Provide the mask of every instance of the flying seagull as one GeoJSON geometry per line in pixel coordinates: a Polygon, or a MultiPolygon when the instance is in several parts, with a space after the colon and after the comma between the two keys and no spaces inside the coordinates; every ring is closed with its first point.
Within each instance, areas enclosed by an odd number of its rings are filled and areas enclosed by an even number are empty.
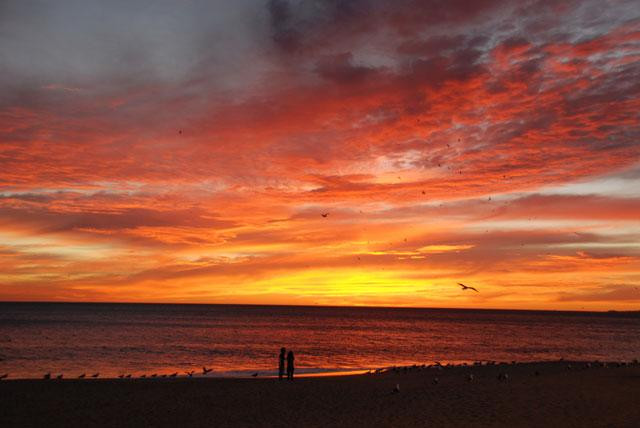
{"type": "Polygon", "coordinates": [[[321,216],[325,218],[328,217],[329,213],[328,212],[326,213],[321,213],[321,216]]]}
{"type": "Polygon", "coordinates": [[[203,366],[203,375],[205,375],[212,371],[212,369],[207,369],[207,368],[203,366]]]}
{"type": "Polygon", "coordinates": [[[467,286],[461,283],[457,283],[462,287],[462,290],[465,290],[470,289],[474,291],[479,292],[476,288],[469,286],[467,286]]]}

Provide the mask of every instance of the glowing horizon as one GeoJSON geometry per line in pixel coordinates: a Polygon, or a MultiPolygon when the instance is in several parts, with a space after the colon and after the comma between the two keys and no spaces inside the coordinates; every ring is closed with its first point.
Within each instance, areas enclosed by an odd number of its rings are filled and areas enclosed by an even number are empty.
{"type": "Polygon", "coordinates": [[[578,310],[639,310],[640,300],[640,11],[634,2],[451,1],[446,8],[429,1],[307,3],[282,0],[234,2],[156,2],[154,7],[78,2],[35,6],[9,1],[0,17],[2,69],[0,86],[0,301],[88,301],[393,306],[578,310]],[[480,292],[461,291],[458,281],[476,287],[480,292]]]}

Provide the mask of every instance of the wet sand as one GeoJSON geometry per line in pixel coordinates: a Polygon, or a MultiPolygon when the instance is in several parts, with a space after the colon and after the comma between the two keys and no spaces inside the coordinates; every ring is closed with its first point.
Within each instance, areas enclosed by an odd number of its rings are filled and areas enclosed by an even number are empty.
{"type": "Polygon", "coordinates": [[[0,380],[0,427],[270,427],[518,427],[640,427],[640,364],[586,368],[586,363],[555,362],[443,368],[418,368],[366,375],[302,378],[290,382],[273,379],[230,379],[218,378],[59,380],[0,380]],[[498,380],[499,373],[506,373],[509,380],[498,380]],[[392,392],[397,383],[400,392],[392,392]]]}

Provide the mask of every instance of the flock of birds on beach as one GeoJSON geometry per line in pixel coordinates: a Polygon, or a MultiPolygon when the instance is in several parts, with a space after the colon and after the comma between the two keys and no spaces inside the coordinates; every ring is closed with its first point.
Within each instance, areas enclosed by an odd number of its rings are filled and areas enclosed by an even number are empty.
{"type": "MultiPolygon", "coordinates": [[[[416,372],[434,370],[441,371],[446,369],[461,368],[467,368],[483,366],[498,366],[504,370],[498,372],[497,379],[498,382],[506,382],[510,380],[509,374],[505,369],[510,366],[516,366],[520,363],[513,361],[510,363],[506,362],[486,361],[487,362],[476,361],[471,365],[466,363],[458,364],[453,364],[449,363],[444,365],[439,362],[427,365],[395,366],[387,368],[372,369],[365,373],[368,375],[378,375],[384,373],[407,374],[411,372],[416,372]]],[[[640,362],[637,358],[630,362],[602,362],[598,361],[581,363],[567,363],[565,367],[566,371],[577,370],[586,370],[599,367],[605,368],[635,367],[640,366],[640,362]]],[[[468,382],[474,382],[476,378],[473,373],[467,373],[464,379],[468,382]]],[[[395,394],[400,393],[400,384],[396,383],[390,393],[395,394]]],[[[432,382],[435,386],[441,382],[437,376],[433,378],[432,382]]],[[[540,370],[536,370],[531,374],[536,377],[541,375],[540,370]]],[[[560,358],[559,362],[565,361],[560,358]]]]}
{"type": "MultiPolygon", "coordinates": [[[[516,366],[521,363],[515,362],[477,361],[472,364],[465,363],[457,364],[447,363],[446,365],[437,361],[432,364],[428,364],[405,366],[396,366],[373,369],[368,370],[364,375],[380,375],[385,373],[406,374],[413,372],[428,371],[442,371],[447,369],[460,368],[467,368],[485,366],[497,366],[506,370],[498,372],[497,380],[501,382],[509,381],[510,377],[506,369],[509,366],[516,366]]],[[[565,370],[587,370],[593,368],[615,368],[640,366],[640,362],[637,358],[629,362],[602,362],[598,361],[582,363],[566,363],[565,370]]],[[[144,374],[137,376],[140,379],[171,378],[176,378],[180,376],[178,372],[174,372],[170,374],[144,374]]],[[[54,375],[50,372],[46,372],[42,379],[49,380],[55,379],[60,380],[65,379],[63,374],[54,375]]],[[[82,373],[74,379],[98,379],[100,376],[100,372],[89,375],[82,373]]],[[[191,378],[196,374],[196,370],[184,371],[184,377],[191,378]]],[[[116,376],[120,379],[131,379],[136,377],[129,373],[116,376]]],[[[212,368],[202,367],[201,375],[205,376],[214,370],[212,368]]],[[[474,373],[466,373],[466,380],[472,383],[475,379],[474,373]]],[[[10,374],[7,373],[0,375],[0,380],[8,378],[10,374]]],[[[433,384],[440,384],[439,377],[433,377],[433,384]]],[[[536,370],[531,374],[537,377],[541,375],[540,370],[536,370]]],[[[396,393],[399,392],[399,383],[394,388],[392,392],[396,393]]],[[[255,378],[259,376],[259,372],[254,372],[250,376],[255,378]]],[[[559,362],[565,361],[560,358],[559,362]]]]}
{"type": "MultiPolygon", "coordinates": [[[[142,379],[149,378],[151,379],[156,378],[175,378],[179,376],[178,371],[170,374],[161,374],[155,373],[147,375],[146,373],[136,377],[142,379]]],[[[64,378],[64,374],[61,373],[57,375],[52,374],[51,372],[48,372],[43,375],[42,379],[47,380],[55,379],[60,380],[64,378]]],[[[87,373],[83,373],[76,377],[76,379],[97,379],[100,377],[100,373],[98,372],[87,376],[87,373]]],[[[126,374],[121,374],[117,376],[120,379],[130,379],[135,377],[130,373],[126,374]]],[[[202,369],[202,375],[206,375],[214,370],[210,368],[204,367],[202,369]]],[[[184,372],[186,377],[193,377],[196,371],[194,370],[184,372]]],[[[10,377],[8,373],[0,375],[0,380],[10,377]]],[[[251,375],[256,378],[259,373],[255,373],[251,375]]]]}

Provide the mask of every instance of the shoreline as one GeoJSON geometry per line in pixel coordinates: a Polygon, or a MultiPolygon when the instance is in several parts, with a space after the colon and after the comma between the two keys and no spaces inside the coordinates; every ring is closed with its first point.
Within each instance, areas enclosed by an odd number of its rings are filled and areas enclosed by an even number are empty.
{"type": "MultiPolygon", "coordinates": [[[[573,360],[556,359],[548,360],[510,362],[502,361],[451,361],[435,362],[406,365],[394,365],[370,368],[297,368],[295,378],[333,377],[356,376],[370,374],[374,375],[394,371],[431,370],[439,367],[443,369],[493,367],[504,367],[547,364],[571,364],[577,367],[587,365],[593,366],[602,365],[609,367],[640,365],[640,360],[636,359],[629,361],[619,360],[615,361],[585,360],[573,360]]],[[[183,369],[176,372],[174,368],[165,372],[156,372],[157,376],[150,376],[131,373],[131,377],[109,376],[101,376],[93,379],[88,371],[85,377],[63,375],[62,379],[55,378],[59,373],[50,372],[52,378],[48,379],[41,377],[12,377],[9,372],[0,372],[0,376],[5,374],[9,375],[0,381],[31,380],[30,381],[40,380],[48,382],[67,381],[73,380],[82,381],[110,380],[119,381],[150,380],[205,379],[278,379],[276,370],[245,369],[237,371],[215,371],[205,375],[201,371],[189,376],[183,369]],[[173,377],[172,373],[177,373],[173,377]]]]}
{"type": "MultiPolygon", "coordinates": [[[[121,378],[117,376],[101,376],[97,378],[93,378],[88,375],[82,378],[75,376],[70,377],[66,376],[60,379],[55,378],[56,373],[51,373],[51,379],[45,379],[42,377],[13,377],[9,376],[0,380],[0,382],[19,381],[38,381],[49,382],[72,381],[87,382],[109,380],[126,382],[139,380],[142,381],[178,380],[217,379],[248,379],[252,380],[261,379],[277,379],[278,375],[274,372],[266,372],[269,374],[255,370],[247,370],[245,374],[219,374],[224,372],[218,372],[211,375],[195,374],[192,377],[185,374],[179,374],[174,377],[169,373],[162,373],[155,377],[147,376],[143,377],[139,375],[121,378]],[[259,376],[251,376],[254,372],[258,372],[259,376]]],[[[295,373],[295,378],[332,377],[354,376],[366,374],[369,369],[330,369],[326,371],[325,370],[295,373]]],[[[0,372],[1,377],[6,372],[0,372]]]]}
{"type": "Polygon", "coordinates": [[[354,374],[342,376],[301,377],[291,381],[263,377],[253,378],[100,379],[89,381],[78,379],[49,380],[33,379],[0,380],[0,425],[4,427],[112,427],[116,426],[189,427],[211,426],[242,427],[300,426],[311,427],[329,426],[408,427],[429,425],[437,427],[478,426],[627,427],[640,426],[640,408],[637,404],[637,392],[640,388],[640,363],[595,364],[591,362],[556,361],[548,362],[422,368],[421,366],[391,369],[377,374],[354,374]]]}

